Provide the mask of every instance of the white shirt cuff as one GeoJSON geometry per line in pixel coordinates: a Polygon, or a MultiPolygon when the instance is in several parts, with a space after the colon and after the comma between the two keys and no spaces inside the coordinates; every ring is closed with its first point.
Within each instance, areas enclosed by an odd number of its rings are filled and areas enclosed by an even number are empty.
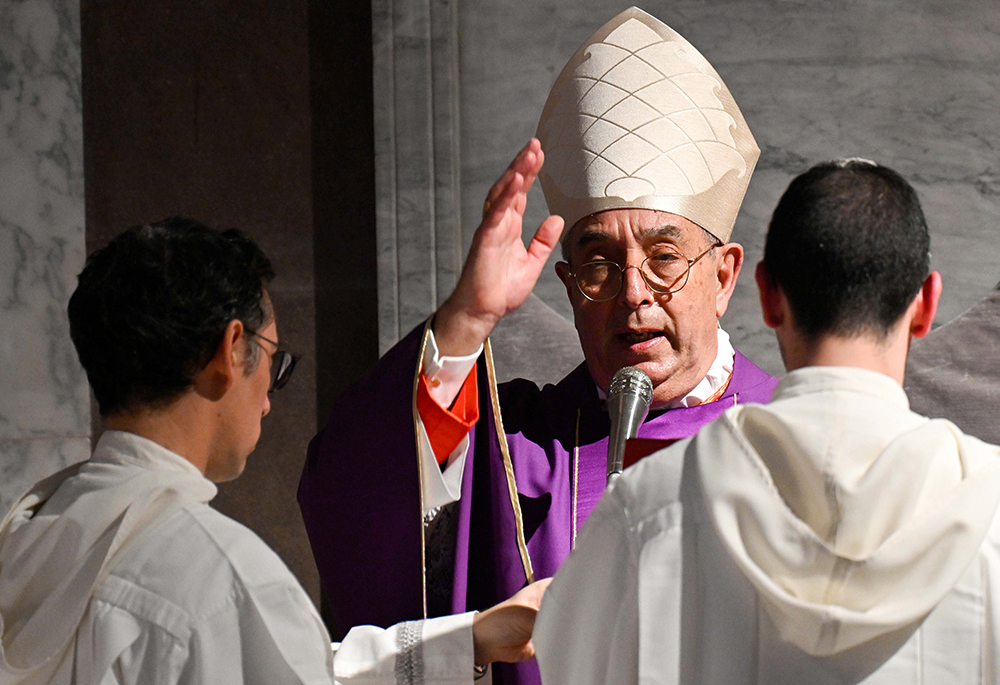
{"type": "Polygon", "coordinates": [[[334,661],[335,683],[363,682],[367,685],[382,684],[395,685],[401,673],[405,679],[401,682],[451,684],[468,683],[472,680],[474,653],[472,626],[475,611],[462,614],[397,624],[385,630],[372,626],[359,626],[352,629],[341,644],[334,643],[335,656],[334,661]]]}
{"type": "Polygon", "coordinates": [[[459,500],[461,496],[461,486],[466,456],[470,443],[469,435],[465,436],[446,461],[446,467],[442,472],[436,460],[425,428],[421,420],[418,427],[419,438],[418,445],[418,453],[423,482],[424,504],[423,514],[427,515],[445,505],[459,500]]]}
{"type": "MultiPolygon", "coordinates": [[[[470,442],[469,435],[465,436],[448,458],[443,472],[438,466],[424,425],[420,419],[418,430],[419,436],[417,448],[423,482],[424,502],[424,515],[428,514],[445,505],[460,500],[464,465],[470,442]]],[[[482,345],[474,354],[460,357],[441,356],[432,330],[429,329],[421,369],[427,379],[431,397],[441,406],[449,408],[457,396],[483,349],[482,345]]]]}
{"type": "Polygon", "coordinates": [[[441,406],[446,408],[450,407],[458,395],[465,381],[483,350],[482,343],[476,352],[470,355],[452,357],[440,355],[433,332],[429,329],[421,368],[428,382],[431,397],[441,406]]]}

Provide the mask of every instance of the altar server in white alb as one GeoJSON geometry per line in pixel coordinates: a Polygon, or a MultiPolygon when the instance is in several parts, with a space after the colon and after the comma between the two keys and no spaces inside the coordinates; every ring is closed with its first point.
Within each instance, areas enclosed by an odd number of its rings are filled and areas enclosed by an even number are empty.
{"type": "Polygon", "coordinates": [[[1000,682],[1000,449],[963,434],[953,423],[912,413],[901,385],[909,343],[930,330],[942,287],[939,274],[929,272],[929,236],[915,191],[894,171],[860,159],[820,164],[792,181],[774,213],[756,275],[765,323],[775,330],[788,372],[768,405],[737,405],[691,438],[643,460],[619,479],[601,501],[545,597],[534,634],[544,683],[642,683],[816,685],[840,683],[957,685],[1000,682]]]}
{"type": "Polygon", "coordinates": [[[0,684],[109,685],[362,683],[466,683],[474,679],[474,664],[530,657],[530,630],[544,583],[528,587],[512,600],[484,612],[401,624],[387,630],[366,626],[352,629],[336,652],[308,596],[276,554],[249,529],[208,507],[219,482],[239,477],[260,435],[261,419],[270,410],[269,393],[287,382],[295,358],[280,349],[273,308],[264,285],[273,277],[272,267],[257,245],[235,230],[220,233],[190,220],[172,219],[131,229],[90,257],[69,306],[71,335],[107,426],[91,458],[41,481],[13,507],[0,528],[0,684]]]}

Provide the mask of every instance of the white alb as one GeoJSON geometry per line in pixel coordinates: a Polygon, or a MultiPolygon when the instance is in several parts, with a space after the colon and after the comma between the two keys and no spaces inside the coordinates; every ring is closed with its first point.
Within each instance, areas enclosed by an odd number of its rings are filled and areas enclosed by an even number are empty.
{"type": "Polygon", "coordinates": [[[771,684],[962,684],[1000,682],[1000,449],[963,434],[953,423],[912,413],[903,389],[890,377],[857,368],[813,367],[793,371],[780,384],[770,405],[738,405],[692,438],[645,459],[624,474],[597,506],[544,599],[534,638],[545,685],[600,683],[771,684]]]}
{"type": "Polygon", "coordinates": [[[368,626],[352,629],[336,652],[309,598],[279,557],[252,531],[207,506],[217,489],[190,462],[151,441],[129,433],[110,431],[103,434],[91,459],[41,482],[14,506],[0,528],[0,684],[247,685],[358,683],[385,685],[400,683],[469,683],[472,679],[472,614],[402,624],[384,630],[368,626]]]}

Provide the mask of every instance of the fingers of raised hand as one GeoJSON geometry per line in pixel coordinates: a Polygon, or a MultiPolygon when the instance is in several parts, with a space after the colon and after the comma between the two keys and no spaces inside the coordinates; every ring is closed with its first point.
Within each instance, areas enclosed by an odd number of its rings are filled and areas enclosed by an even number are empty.
{"type": "MultiPolygon", "coordinates": [[[[533,138],[522,148],[497,182],[492,186],[487,195],[484,205],[484,215],[488,212],[518,173],[522,178],[521,188],[525,194],[533,182],[541,166],[543,156],[538,140],[533,138]]],[[[523,202],[518,211],[523,211],[523,202]]]]}
{"type": "Polygon", "coordinates": [[[528,253],[535,259],[542,262],[546,261],[553,250],[559,242],[564,226],[564,220],[556,215],[550,215],[540,225],[528,247],[528,253]]]}
{"type": "Polygon", "coordinates": [[[502,187],[499,182],[491,190],[484,204],[483,213],[483,224],[494,224],[500,221],[507,209],[512,207],[517,211],[517,201],[523,186],[523,175],[514,171],[512,175],[502,187]]]}
{"type": "MultiPolygon", "coordinates": [[[[544,161],[544,154],[539,145],[530,159],[531,164],[526,166],[522,171],[525,178],[524,185],[526,193],[530,188],[543,165],[544,161]]],[[[537,139],[533,139],[529,146],[533,144],[537,144],[537,139]]],[[[526,162],[530,160],[526,158],[526,162]]]]}
{"type": "Polygon", "coordinates": [[[529,144],[528,152],[523,159],[523,163],[519,170],[524,177],[520,193],[517,198],[515,208],[517,212],[523,215],[526,206],[528,193],[542,167],[544,160],[544,154],[536,138],[532,140],[529,144]]]}
{"type": "Polygon", "coordinates": [[[525,170],[522,168],[525,160],[531,152],[529,143],[518,153],[501,176],[490,189],[487,195],[487,201],[492,202],[500,195],[516,173],[520,173],[524,176],[525,170]]]}
{"type": "Polygon", "coordinates": [[[484,204],[484,216],[509,186],[514,177],[516,172],[512,168],[508,168],[488,191],[484,204]]]}

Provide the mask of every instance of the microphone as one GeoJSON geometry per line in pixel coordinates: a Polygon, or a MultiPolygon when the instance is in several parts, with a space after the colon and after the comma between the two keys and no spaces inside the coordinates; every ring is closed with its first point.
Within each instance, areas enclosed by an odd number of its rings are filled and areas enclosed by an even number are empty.
{"type": "Polygon", "coordinates": [[[611,484],[622,472],[626,440],[636,436],[639,427],[647,416],[652,396],[652,381],[645,372],[635,367],[627,366],[616,372],[609,386],[607,402],[610,419],[610,431],[608,448],[607,475],[607,485],[611,484]]]}

